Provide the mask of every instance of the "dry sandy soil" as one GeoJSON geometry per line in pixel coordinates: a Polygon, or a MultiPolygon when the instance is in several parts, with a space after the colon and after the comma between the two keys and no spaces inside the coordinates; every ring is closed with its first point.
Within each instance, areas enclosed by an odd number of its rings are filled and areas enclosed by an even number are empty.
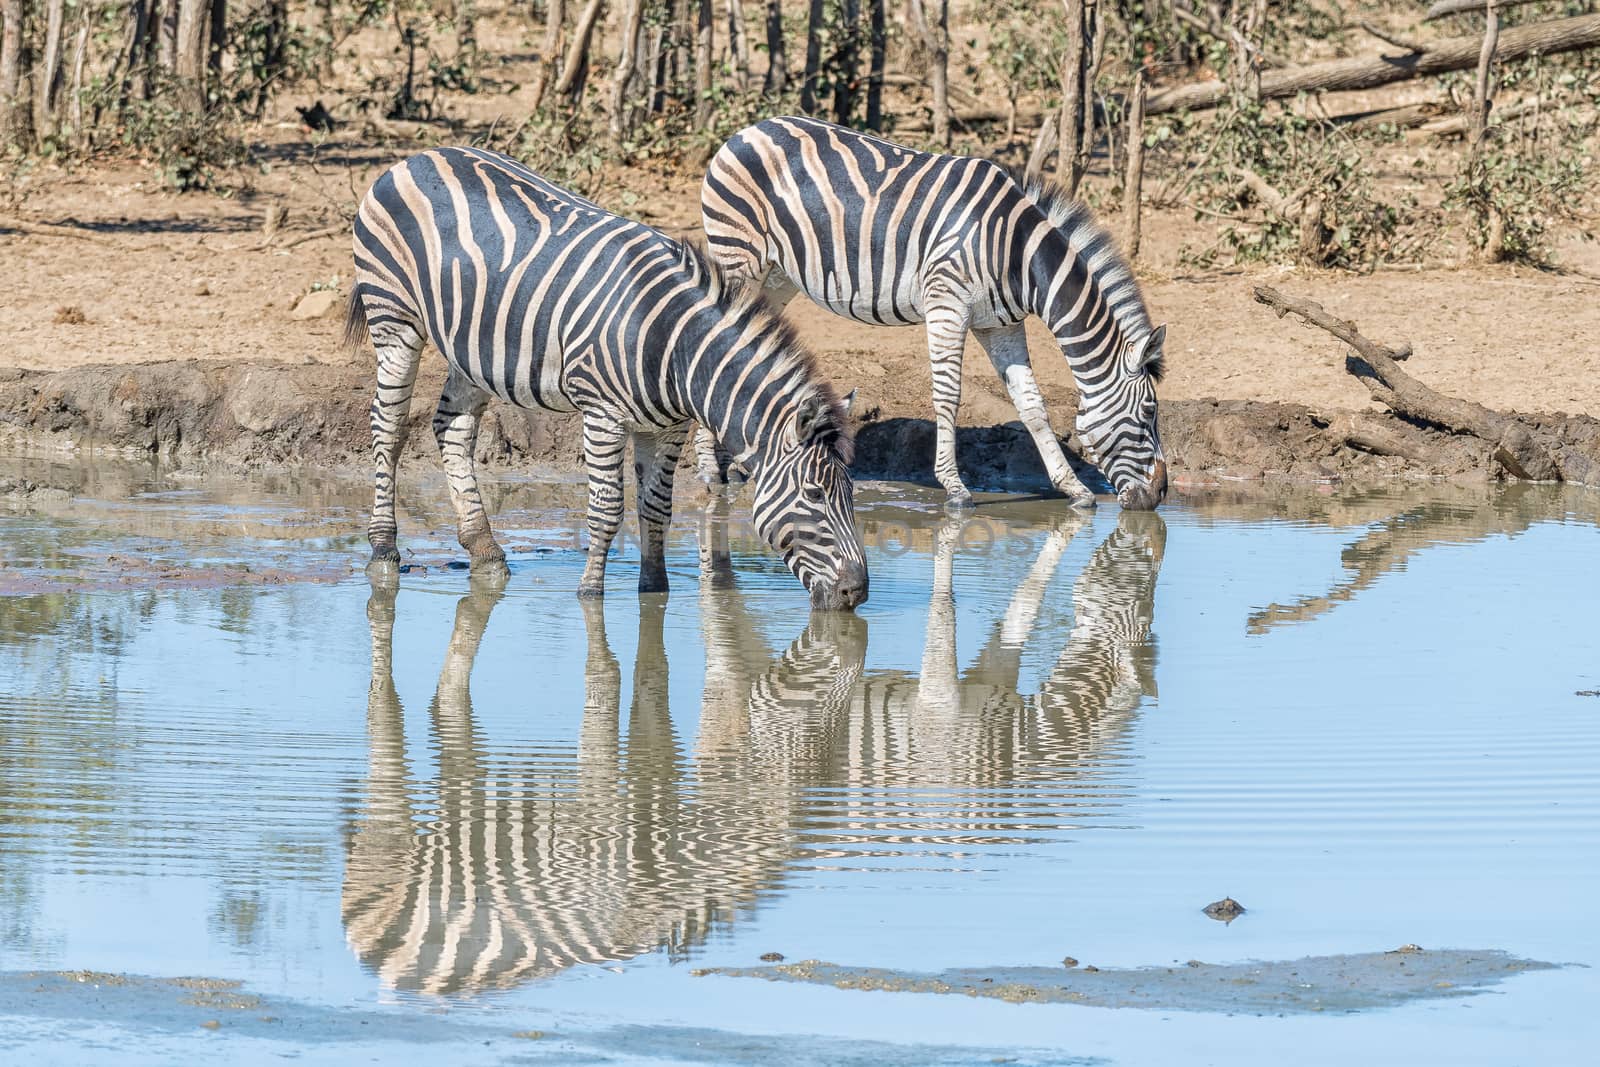
{"type": "MultiPolygon", "coordinates": [[[[39,174],[19,220],[72,227],[93,240],[8,231],[0,215],[5,284],[0,293],[1,364],[35,369],[175,359],[330,362],[348,359],[337,349],[338,316],[297,322],[289,312],[316,285],[346,285],[352,269],[346,236],[313,239],[287,251],[261,248],[260,223],[269,204],[288,207],[287,239],[322,227],[404,149],[324,147],[319,164],[284,145],[291,162],[256,180],[253,192],[232,198],[167,192],[149,171],[129,164],[76,174],[39,174]]],[[[1439,389],[1503,409],[1600,413],[1600,280],[1600,251],[1572,239],[1563,248],[1563,272],[1504,266],[1382,272],[1370,275],[1284,270],[1186,272],[1177,265],[1177,249],[1196,229],[1185,215],[1161,211],[1148,218],[1141,272],[1154,318],[1169,323],[1168,376],[1161,394],[1168,399],[1211,397],[1301,403],[1318,410],[1362,408],[1366,391],[1344,372],[1340,348],[1331,338],[1279,320],[1251,300],[1250,288],[1260,282],[1315,299],[1377,339],[1414,343],[1413,372],[1439,389]]],[[[926,415],[927,360],[920,330],[861,327],[797,300],[789,312],[831,376],[889,414],[926,415]]],[[[631,171],[614,182],[635,197],[631,212],[678,235],[698,233],[697,186],[691,177],[631,171]]],[[[962,422],[978,425],[1014,419],[1000,385],[975,347],[969,355],[962,422]]],[[[1074,399],[1070,376],[1042,326],[1034,333],[1036,366],[1065,431],[1074,399]]]]}

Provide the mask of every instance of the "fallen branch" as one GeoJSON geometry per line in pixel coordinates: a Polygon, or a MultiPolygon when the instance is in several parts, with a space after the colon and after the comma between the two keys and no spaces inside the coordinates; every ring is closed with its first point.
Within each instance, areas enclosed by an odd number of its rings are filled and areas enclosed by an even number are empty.
{"type": "Polygon", "coordinates": [[[1441,394],[1406,373],[1394,358],[1396,350],[1362,336],[1353,322],[1336,318],[1315,302],[1288,297],[1266,286],[1254,287],[1254,299],[1274,309],[1280,317],[1292,313],[1308,324],[1327,331],[1352,347],[1361,358],[1347,361],[1347,369],[1364,382],[1374,397],[1403,417],[1478,437],[1494,447],[1494,459],[1513,477],[1530,480],[1553,480],[1563,476],[1555,455],[1560,443],[1514,418],[1473,403],[1441,394]]]}
{"type": "Polygon", "coordinates": [[[1447,106],[1437,102],[1425,102],[1379,111],[1337,116],[1332,120],[1337,124],[1341,124],[1352,133],[1376,129],[1386,125],[1399,129],[1409,129],[1422,126],[1443,115],[1447,106]]]}
{"type": "Polygon", "coordinates": [[[1372,36],[1384,42],[1403,49],[1409,53],[1420,53],[1427,50],[1427,46],[1407,39],[1380,28],[1368,21],[1363,20],[1358,23],[1360,28],[1372,36]]]}
{"type": "MultiPolygon", "coordinates": [[[[1488,5],[1488,0],[1438,0],[1428,8],[1422,19],[1423,22],[1429,22],[1455,14],[1485,11],[1488,5]]],[[[1497,0],[1499,6],[1510,6],[1527,3],[1540,2],[1540,0],[1497,0]]]]}
{"type": "Polygon", "coordinates": [[[342,235],[349,232],[351,224],[347,221],[341,221],[340,223],[314,231],[300,235],[276,247],[280,251],[285,251],[314,240],[342,235]]]}
{"type": "MultiPolygon", "coordinates": [[[[1442,117],[1422,124],[1414,131],[1415,138],[1446,138],[1466,135],[1470,129],[1473,117],[1466,112],[1455,115],[1442,117]]],[[[1539,102],[1535,99],[1526,99],[1501,107],[1493,108],[1490,113],[1491,120],[1506,121],[1536,110],[1539,102]]]]}
{"type": "MultiPolygon", "coordinates": [[[[1290,97],[1302,93],[1367,89],[1397,82],[1477,67],[1483,41],[1482,34],[1431,42],[1425,51],[1401,56],[1374,56],[1335,60],[1298,68],[1262,71],[1259,77],[1261,99],[1290,97]]],[[[1600,15],[1587,15],[1514,27],[1500,35],[1497,57],[1506,64],[1533,54],[1550,55],[1600,46],[1600,15]]],[[[1146,114],[1213,108],[1227,99],[1230,88],[1224,81],[1214,80],[1176,87],[1150,97],[1146,114]]]]}
{"type": "Polygon", "coordinates": [[[120,243],[98,234],[76,227],[54,224],[29,222],[19,219],[8,219],[0,218],[0,229],[10,230],[33,236],[65,238],[80,240],[109,247],[122,247],[120,243]]]}

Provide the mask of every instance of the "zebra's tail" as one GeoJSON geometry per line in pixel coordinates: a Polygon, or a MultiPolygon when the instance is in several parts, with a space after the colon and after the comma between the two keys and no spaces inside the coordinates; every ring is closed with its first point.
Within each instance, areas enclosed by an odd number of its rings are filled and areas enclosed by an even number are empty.
{"type": "Polygon", "coordinates": [[[352,286],[347,303],[342,340],[342,348],[348,353],[354,353],[370,340],[366,313],[361,299],[359,286],[352,286]]]}

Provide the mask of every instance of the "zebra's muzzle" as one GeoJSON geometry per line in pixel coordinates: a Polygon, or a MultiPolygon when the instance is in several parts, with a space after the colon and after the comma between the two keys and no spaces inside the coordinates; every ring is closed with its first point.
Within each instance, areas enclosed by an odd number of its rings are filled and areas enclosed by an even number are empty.
{"type": "Polygon", "coordinates": [[[841,611],[853,610],[868,599],[869,581],[865,566],[861,563],[848,562],[841,565],[835,581],[830,584],[817,583],[812,590],[812,605],[814,609],[841,611]]]}
{"type": "Polygon", "coordinates": [[[1164,500],[1168,484],[1167,467],[1164,459],[1157,459],[1145,484],[1122,490],[1118,495],[1120,503],[1125,509],[1139,511],[1152,511],[1164,500]]]}

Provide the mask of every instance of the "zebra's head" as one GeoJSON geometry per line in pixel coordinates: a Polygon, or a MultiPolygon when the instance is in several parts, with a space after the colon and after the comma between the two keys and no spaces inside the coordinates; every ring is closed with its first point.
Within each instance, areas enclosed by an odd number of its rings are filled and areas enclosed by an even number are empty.
{"type": "Polygon", "coordinates": [[[813,608],[829,610],[852,610],[868,598],[868,577],[853,510],[853,485],[848,466],[853,445],[843,422],[854,394],[840,403],[824,390],[811,390],[800,400],[775,454],[755,472],[753,514],[756,530],[785,560],[787,565],[810,593],[813,608]]]}
{"type": "Polygon", "coordinates": [[[1159,436],[1156,385],[1162,374],[1165,325],[1136,336],[1119,335],[1103,373],[1088,384],[1080,398],[1076,428],[1081,443],[1115,489],[1122,507],[1132,510],[1152,510],[1163,501],[1167,488],[1167,467],[1159,436]]]}

